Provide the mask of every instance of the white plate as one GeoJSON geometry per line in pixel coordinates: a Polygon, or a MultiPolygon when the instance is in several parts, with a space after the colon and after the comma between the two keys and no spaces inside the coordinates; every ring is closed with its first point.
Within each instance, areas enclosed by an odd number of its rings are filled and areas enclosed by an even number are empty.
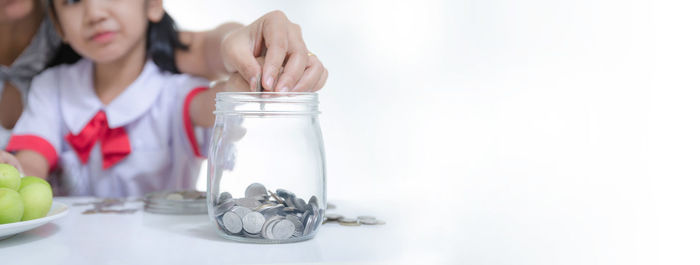
{"type": "Polygon", "coordinates": [[[19,233],[30,230],[45,224],[51,221],[64,216],[68,213],[68,206],[62,203],[54,201],[51,208],[49,212],[45,217],[27,221],[24,221],[0,225],[0,240],[7,238],[19,233]]]}

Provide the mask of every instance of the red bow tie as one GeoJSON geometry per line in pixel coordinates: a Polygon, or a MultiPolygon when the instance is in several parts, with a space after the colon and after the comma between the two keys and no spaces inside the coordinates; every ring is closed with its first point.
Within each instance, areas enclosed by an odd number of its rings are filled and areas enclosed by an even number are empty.
{"type": "Polygon", "coordinates": [[[100,111],[93,118],[83,129],[77,136],[70,133],[66,135],[66,139],[74,149],[83,164],[87,163],[92,148],[98,140],[101,142],[102,159],[102,168],[107,169],[123,159],[129,154],[131,150],[128,136],[124,127],[112,129],[108,127],[107,118],[104,111],[100,111]]]}

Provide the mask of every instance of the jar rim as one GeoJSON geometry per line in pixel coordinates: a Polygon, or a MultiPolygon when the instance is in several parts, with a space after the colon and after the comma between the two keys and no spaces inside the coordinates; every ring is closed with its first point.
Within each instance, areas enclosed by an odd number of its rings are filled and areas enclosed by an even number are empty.
{"type": "Polygon", "coordinates": [[[265,114],[265,115],[302,114],[306,115],[311,114],[320,114],[317,108],[318,104],[318,94],[314,92],[220,92],[216,94],[216,107],[215,114],[231,114],[254,115],[265,114]]]}
{"type": "Polygon", "coordinates": [[[216,94],[240,94],[244,95],[261,94],[288,94],[303,95],[307,95],[318,94],[315,92],[272,92],[268,91],[256,92],[247,91],[243,92],[219,92],[216,94]]]}
{"type": "Polygon", "coordinates": [[[216,101],[234,101],[232,102],[240,101],[245,102],[258,101],[260,102],[275,101],[303,103],[318,103],[318,94],[314,92],[218,92],[216,95],[216,101]]]}

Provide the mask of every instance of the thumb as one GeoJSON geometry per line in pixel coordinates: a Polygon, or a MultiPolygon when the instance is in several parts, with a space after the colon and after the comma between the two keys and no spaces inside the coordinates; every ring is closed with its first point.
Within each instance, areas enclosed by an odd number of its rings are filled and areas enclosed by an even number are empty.
{"type": "Polygon", "coordinates": [[[228,36],[222,45],[222,53],[224,56],[224,63],[228,71],[233,74],[237,73],[248,82],[250,91],[256,91],[261,75],[262,70],[261,65],[255,57],[253,51],[255,43],[255,38],[248,38],[249,34],[235,34],[235,36],[228,36]]]}

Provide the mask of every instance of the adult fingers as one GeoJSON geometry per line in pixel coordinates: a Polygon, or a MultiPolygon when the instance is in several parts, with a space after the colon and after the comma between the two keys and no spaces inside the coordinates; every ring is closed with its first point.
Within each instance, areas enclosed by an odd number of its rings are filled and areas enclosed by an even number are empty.
{"type": "Polygon", "coordinates": [[[226,81],[225,90],[225,91],[236,92],[246,92],[250,91],[249,88],[249,82],[244,79],[242,75],[238,74],[234,74],[226,81]]]}
{"type": "Polygon", "coordinates": [[[324,71],[324,67],[323,66],[315,55],[308,56],[311,63],[309,67],[305,69],[303,76],[292,90],[295,92],[299,92],[314,91],[315,86],[319,81],[324,71]]]}
{"type": "MultiPolygon", "coordinates": [[[[249,83],[248,91],[255,91],[259,79],[261,75],[261,65],[255,58],[255,51],[256,42],[262,41],[261,38],[256,37],[255,31],[247,30],[233,33],[223,39],[221,52],[224,57],[224,62],[229,72],[238,73],[249,83]]],[[[253,28],[257,27],[256,24],[250,24],[253,28]]]]}
{"type": "Polygon", "coordinates": [[[269,90],[273,90],[279,72],[287,57],[289,47],[288,40],[288,24],[291,23],[283,13],[279,11],[274,11],[265,15],[265,18],[262,22],[262,34],[267,50],[265,54],[265,63],[263,66],[263,74],[262,78],[263,82],[263,87],[269,90]]]}
{"type": "Polygon", "coordinates": [[[284,66],[285,70],[281,76],[276,86],[275,90],[285,92],[291,91],[296,85],[302,77],[305,71],[310,64],[310,60],[306,46],[303,40],[300,26],[290,22],[288,29],[289,44],[288,59],[284,66]]]}
{"type": "MultiPolygon", "coordinates": [[[[224,80],[216,81],[211,85],[211,89],[219,91],[236,92],[250,92],[251,81],[246,79],[240,72],[233,72],[228,78],[224,80]]],[[[264,61],[264,57],[259,57],[255,59],[258,64],[262,65],[264,61]]],[[[257,92],[259,88],[255,88],[253,91],[257,92]]],[[[255,83],[259,82],[255,79],[255,83]]]]}
{"type": "Polygon", "coordinates": [[[292,88],[296,86],[303,76],[307,65],[308,56],[304,54],[305,55],[293,54],[284,66],[284,70],[280,76],[275,90],[282,92],[287,92],[292,91],[292,88]]]}
{"type": "Polygon", "coordinates": [[[328,75],[328,71],[325,67],[323,70],[323,73],[319,81],[314,87],[311,91],[314,92],[319,90],[325,85],[328,75]]]}

